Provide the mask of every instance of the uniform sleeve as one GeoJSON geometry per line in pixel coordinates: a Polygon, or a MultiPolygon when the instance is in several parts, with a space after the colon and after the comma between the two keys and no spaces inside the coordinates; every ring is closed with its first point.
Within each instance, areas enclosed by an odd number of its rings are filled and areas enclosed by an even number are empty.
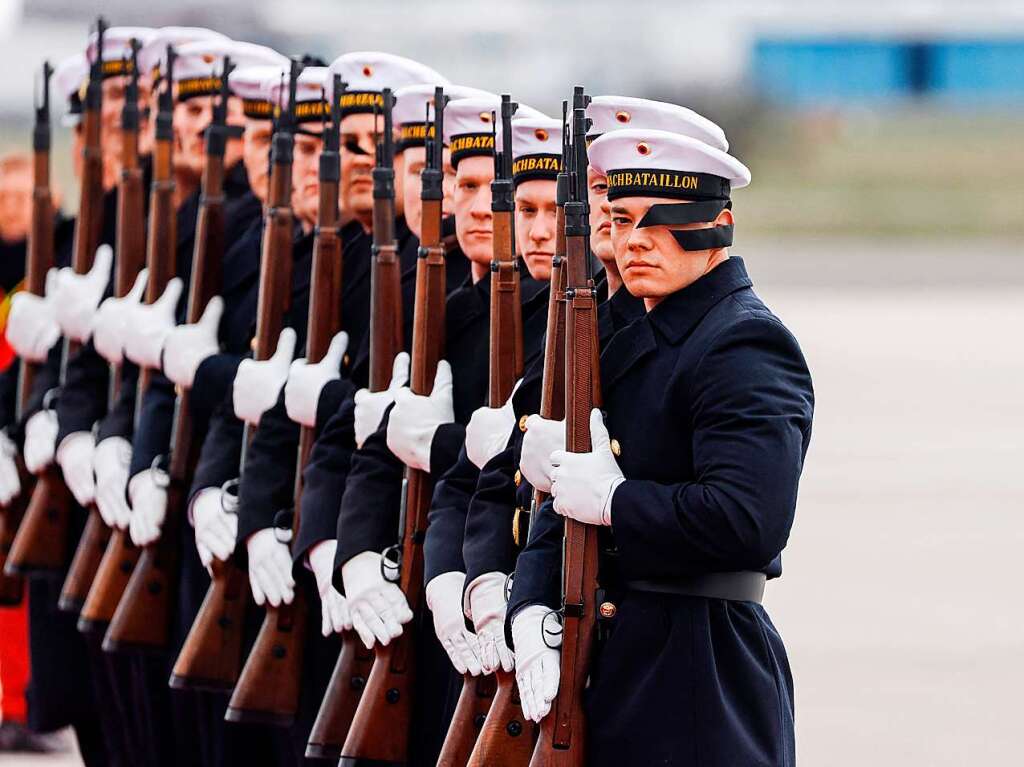
{"type": "Polygon", "coordinates": [[[190,497],[207,488],[220,488],[225,482],[238,477],[244,428],[242,423],[234,414],[230,395],[226,395],[214,410],[209,421],[209,426],[204,437],[190,489],[190,497]]]}
{"type": "Polygon", "coordinates": [[[237,539],[242,550],[248,537],[256,531],[273,526],[275,516],[279,511],[292,508],[296,462],[299,442],[299,426],[287,417],[283,389],[275,405],[262,415],[253,440],[246,450],[245,464],[241,480],[237,539]]]}
{"type": "Polygon", "coordinates": [[[152,370],[147,388],[143,395],[138,421],[133,437],[130,477],[150,468],[156,458],[169,454],[175,399],[174,384],[159,371],[152,370]]]}
{"type": "Polygon", "coordinates": [[[389,407],[378,430],[366,438],[363,445],[352,454],[350,470],[341,501],[337,530],[338,545],[335,563],[337,569],[354,556],[368,550],[379,552],[396,542],[404,465],[389,449],[386,443],[386,434],[390,416],[389,407]]]}
{"type": "Polygon", "coordinates": [[[7,369],[0,373],[0,426],[7,428],[13,428],[15,424],[15,415],[17,395],[17,385],[21,363],[20,358],[14,357],[7,369]]]}
{"type": "Polygon", "coordinates": [[[493,457],[480,472],[476,487],[469,502],[465,523],[465,535],[463,550],[467,585],[483,574],[490,572],[510,573],[514,569],[517,553],[512,527],[516,504],[516,487],[514,477],[516,469],[515,448],[510,446],[493,457]]]}
{"type": "Polygon", "coordinates": [[[68,359],[66,375],[56,407],[58,417],[59,429],[57,439],[57,445],[69,434],[82,431],[91,431],[95,422],[102,418],[106,412],[109,380],[109,365],[96,351],[90,341],[68,359]]]}
{"type": "Polygon", "coordinates": [[[353,384],[346,378],[339,378],[327,382],[322,389],[317,403],[316,420],[316,429],[318,434],[322,432],[329,421],[340,409],[347,398],[351,397],[354,391],[353,384]]]}
{"type": "Polygon", "coordinates": [[[432,439],[430,457],[430,475],[436,477],[441,477],[454,465],[465,442],[465,424],[454,422],[439,425],[432,439]]]}
{"type": "Polygon", "coordinates": [[[97,441],[116,436],[131,440],[134,432],[134,408],[137,392],[139,367],[126,359],[121,366],[121,382],[118,396],[109,410],[100,422],[97,435],[97,441]]]}
{"type": "Polygon", "coordinates": [[[517,559],[511,592],[506,613],[505,634],[509,647],[513,647],[511,624],[516,614],[528,605],[543,604],[554,610],[560,608],[562,566],[561,551],[564,528],[564,520],[554,512],[550,498],[539,509],[531,522],[528,543],[517,559]]]}
{"type": "Polygon", "coordinates": [[[657,579],[712,572],[764,569],[786,545],[795,512],[798,483],[811,427],[813,396],[809,372],[796,341],[777,320],[765,318],[746,319],[719,335],[695,369],[688,400],[693,432],[693,456],[696,481],[668,484],[626,478],[613,495],[611,519],[624,577],[628,579],[657,579]]]}
{"type": "Polygon", "coordinates": [[[435,577],[447,572],[465,572],[465,563],[463,559],[463,547],[468,507],[479,476],[479,470],[462,449],[455,463],[438,481],[435,486],[428,515],[428,524],[424,546],[425,568],[424,581],[429,582],[435,577]]]}
{"type": "Polygon", "coordinates": [[[334,539],[337,533],[340,500],[344,491],[352,454],[354,450],[354,386],[342,378],[335,389],[335,394],[344,394],[347,386],[348,395],[340,399],[341,404],[335,408],[335,412],[319,430],[303,474],[303,487],[300,505],[300,516],[298,534],[292,546],[293,559],[297,563],[301,562],[310,548],[321,541],[334,539]]]}

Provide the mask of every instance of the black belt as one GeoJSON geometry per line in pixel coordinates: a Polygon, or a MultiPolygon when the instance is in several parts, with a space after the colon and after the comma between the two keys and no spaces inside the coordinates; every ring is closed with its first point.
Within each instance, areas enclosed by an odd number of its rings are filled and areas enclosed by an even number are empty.
{"type": "Polygon", "coordinates": [[[628,589],[636,591],[662,593],[713,599],[720,599],[761,603],[765,589],[766,575],[760,572],[741,571],[737,572],[716,573],[665,580],[640,580],[626,581],[625,585],[628,589]]]}

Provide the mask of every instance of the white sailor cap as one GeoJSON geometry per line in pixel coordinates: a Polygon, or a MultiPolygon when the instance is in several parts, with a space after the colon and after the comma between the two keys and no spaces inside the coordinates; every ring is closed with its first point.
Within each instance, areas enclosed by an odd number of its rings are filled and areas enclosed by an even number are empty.
{"type": "Polygon", "coordinates": [[[449,81],[434,69],[413,60],[392,54],[381,52],[366,51],[343,54],[330,64],[328,78],[328,101],[333,99],[333,75],[338,74],[346,85],[345,92],[341,98],[341,116],[362,112],[371,112],[383,105],[381,93],[386,88],[396,91],[406,86],[419,84],[448,86],[449,81]]]}
{"type": "MultiPolygon", "coordinates": [[[[177,48],[173,75],[175,83],[178,87],[177,98],[182,101],[195,97],[219,94],[225,57],[230,57],[233,64],[241,66],[258,65],[288,65],[288,58],[268,47],[229,39],[211,39],[186,43],[177,48]]],[[[160,68],[166,70],[166,52],[160,68]]]]}
{"type": "Polygon", "coordinates": [[[155,86],[160,78],[168,44],[175,48],[195,41],[216,39],[227,40],[227,36],[209,29],[198,27],[188,27],[170,26],[157,29],[143,46],[138,55],[140,71],[150,75],[155,86]]]}
{"type": "Polygon", "coordinates": [[[258,65],[238,67],[229,74],[229,86],[232,94],[242,99],[244,116],[253,119],[273,119],[275,105],[271,97],[271,87],[289,76],[289,66],[258,65]]]}
{"type": "MultiPolygon", "coordinates": [[[[395,94],[395,103],[393,109],[393,122],[398,127],[399,135],[396,152],[411,147],[423,146],[427,138],[434,138],[434,101],[436,84],[416,84],[400,88],[395,94]]],[[[450,84],[443,86],[444,94],[449,103],[466,98],[497,98],[494,94],[472,87],[450,84]]]]}
{"type": "MultiPolygon", "coordinates": [[[[133,39],[137,41],[140,49],[156,34],[156,30],[148,27],[110,27],[104,31],[104,36],[102,56],[102,70],[103,78],[130,74],[132,65],[132,54],[131,43],[133,39]]],[[[90,36],[86,54],[89,61],[94,61],[97,53],[98,41],[98,34],[94,31],[90,36]]]]}
{"type": "MultiPolygon", "coordinates": [[[[450,147],[452,164],[455,168],[461,159],[472,156],[491,156],[495,153],[497,139],[497,152],[502,150],[502,137],[500,127],[501,97],[494,95],[468,98],[451,103],[446,107],[444,121],[444,142],[450,147]],[[496,132],[494,120],[499,121],[496,132]]],[[[543,114],[537,110],[521,103],[515,113],[514,118],[543,118],[543,114]]]]}
{"type": "Polygon", "coordinates": [[[80,121],[82,109],[81,90],[88,77],[89,71],[89,63],[84,53],[77,53],[60,61],[57,65],[52,76],[52,83],[57,93],[65,99],[67,106],[67,110],[61,118],[61,124],[66,127],[72,127],[80,121]]]}
{"type": "Polygon", "coordinates": [[[588,143],[611,131],[623,129],[662,130],[692,137],[720,150],[728,151],[729,145],[724,132],[718,125],[694,111],[685,107],[669,103],[633,97],[605,95],[594,97],[586,110],[586,115],[592,122],[587,137],[588,143]]]}
{"type": "Polygon", "coordinates": [[[512,170],[514,186],[526,181],[537,179],[555,180],[561,164],[563,126],[561,122],[544,115],[520,117],[518,109],[516,115],[512,122],[512,170]]]}
{"type": "MultiPolygon", "coordinates": [[[[731,207],[731,190],[747,186],[751,178],[749,169],[736,158],[695,138],[660,130],[625,129],[608,133],[592,142],[588,154],[589,163],[607,178],[609,201],[630,197],[653,197],[685,202],[654,203],[636,224],[637,228],[714,222],[722,210],[731,207]]],[[[732,244],[733,226],[729,224],[693,230],[671,230],[672,235],[685,251],[694,251],[726,247],[732,244]]]]}
{"type": "MultiPolygon", "coordinates": [[[[296,122],[321,122],[325,117],[329,119],[328,102],[324,98],[329,68],[322,66],[310,66],[303,69],[296,82],[296,103],[294,113],[296,122]]],[[[289,109],[290,74],[286,72],[283,77],[270,84],[269,89],[270,100],[274,107],[283,110],[289,109]]]]}

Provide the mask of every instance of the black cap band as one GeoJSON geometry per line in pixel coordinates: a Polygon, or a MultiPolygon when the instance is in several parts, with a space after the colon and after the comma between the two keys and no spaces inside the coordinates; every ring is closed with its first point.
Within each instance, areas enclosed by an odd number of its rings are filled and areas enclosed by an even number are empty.
{"type": "Polygon", "coordinates": [[[330,119],[330,112],[328,102],[319,99],[306,101],[297,101],[295,105],[294,116],[297,123],[310,122],[321,122],[326,118],[330,119]]]}
{"type": "Polygon", "coordinates": [[[208,76],[204,77],[187,78],[177,81],[177,101],[182,102],[192,98],[218,95],[221,91],[222,82],[220,76],[208,76]]]}
{"type": "Polygon", "coordinates": [[[533,154],[520,156],[514,160],[512,165],[513,183],[515,185],[532,180],[556,180],[560,167],[562,158],[560,154],[533,154]]]}
{"type": "Polygon", "coordinates": [[[451,160],[453,168],[457,168],[459,161],[468,157],[477,156],[483,156],[492,157],[495,152],[495,141],[494,134],[490,132],[476,133],[464,134],[452,137],[450,142],[451,160]]]}
{"type": "Polygon", "coordinates": [[[609,201],[627,197],[663,197],[682,200],[728,200],[730,196],[731,186],[727,179],[711,174],[673,170],[649,169],[618,169],[610,172],[607,176],[609,201]]]}
{"type": "Polygon", "coordinates": [[[371,113],[383,110],[383,97],[381,91],[359,91],[347,90],[340,96],[340,109],[342,118],[351,114],[362,113],[371,113]]]}
{"type": "Polygon", "coordinates": [[[252,119],[272,119],[274,115],[275,106],[269,101],[261,99],[243,99],[243,113],[245,117],[252,119]]]}
{"type": "Polygon", "coordinates": [[[434,123],[416,122],[418,123],[408,123],[402,124],[399,128],[399,136],[395,146],[395,152],[401,152],[408,148],[426,146],[426,139],[433,139],[435,135],[434,123]]]}

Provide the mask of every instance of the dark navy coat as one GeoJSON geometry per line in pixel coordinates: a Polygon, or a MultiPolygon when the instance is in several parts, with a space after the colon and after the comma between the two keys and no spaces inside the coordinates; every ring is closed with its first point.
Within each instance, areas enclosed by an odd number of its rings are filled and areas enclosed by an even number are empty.
{"type": "MultiPolygon", "coordinates": [[[[519,425],[523,417],[538,412],[542,396],[544,358],[540,355],[529,369],[513,400],[513,406],[517,423],[513,430],[507,447],[488,462],[481,471],[465,516],[465,538],[461,553],[464,559],[467,586],[480,576],[490,572],[512,573],[521,546],[527,541],[529,518],[534,488],[519,471],[523,433],[519,425]]],[[[599,339],[603,348],[615,334],[645,314],[643,303],[621,287],[609,300],[602,301],[598,308],[599,339]]],[[[606,291],[606,283],[602,282],[599,289],[599,299],[606,291]]]]}
{"type": "MultiPolygon", "coordinates": [[[[618,606],[614,617],[602,622],[586,700],[591,765],[652,764],[679,765],[794,765],[792,680],[783,643],[762,606],[755,603],[657,593],[630,587],[628,581],[670,581],[690,575],[747,570],[778,576],[795,509],[798,482],[811,432],[813,393],[809,372],[796,340],[754,293],[741,258],[731,258],[695,283],[663,300],[655,309],[614,337],[601,356],[601,378],[609,433],[622,445],[618,462],[626,479],[612,497],[611,528],[603,531],[599,579],[605,598],[618,606]]],[[[527,604],[559,605],[562,522],[548,502],[542,506],[516,567],[509,619],[527,604]]]]}

